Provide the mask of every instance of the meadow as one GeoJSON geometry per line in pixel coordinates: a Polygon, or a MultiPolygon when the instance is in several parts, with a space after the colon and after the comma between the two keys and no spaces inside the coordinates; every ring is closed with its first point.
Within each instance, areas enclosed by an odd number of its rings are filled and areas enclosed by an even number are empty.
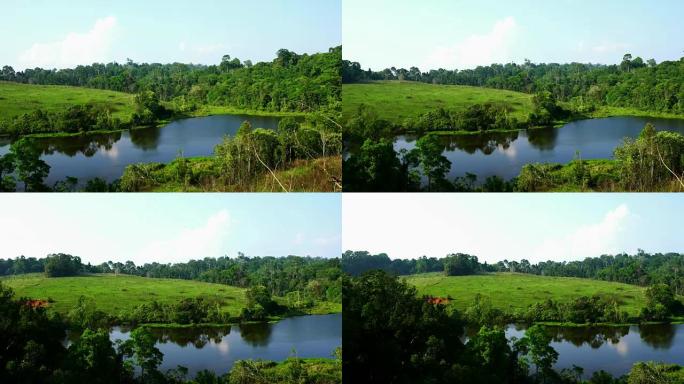
{"type": "Polygon", "coordinates": [[[452,85],[439,85],[397,80],[393,81],[380,81],[365,83],[343,84],[342,90],[343,110],[343,121],[349,120],[358,109],[359,105],[364,104],[375,110],[380,118],[399,125],[407,118],[414,118],[431,111],[441,108],[452,111],[460,111],[472,105],[485,103],[506,104],[512,108],[512,115],[522,122],[528,120],[529,113],[532,112],[532,95],[511,91],[468,86],[452,85]]]}
{"type": "Polygon", "coordinates": [[[68,313],[77,303],[81,295],[95,302],[97,309],[111,315],[116,315],[124,311],[129,311],[140,305],[156,301],[160,303],[171,304],[186,298],[201,297],[221,304],[221,309],[236,317],[247,302],[245,295],[246,289],[224,285],[187,280],[150,278],[126,275],[98,274],[70,277],[48,278],[41,274],[28,274],[1,278],[0,282],[14,289],[17,297],[26,297],[34,299],[51,300],[48,306],[51,310],[64,314],[68,313]]]}
{"type": "Polygon", "coordinates": [[[446,276],[442,273],[429,273],[408,276],[404,277],[408,283],[416,287],[420,295],[428,295],[440,297],[452,297],[451,303],[459,310],[465,310],[474,300],[476,295],[480,294],[490,300],[493,306],[509,313],[549,299],[560,302],[565,302],[577,297],[597,295],[615,298],[620,305],[620,309],[632,316],[637,316],[641,308],[645,306],[645,288],[633,285],[595,280],[566,277],[552,277],[515,273],[496,273],[480,275],[458,276],[446,276]]]}
{"type": "Polygon", "coordinates": [[[126,121],[130,120],[135,108],[135,95],[112,91],[78,87],[49,85],[34,85],[0,81],[0,120],[7,120],[39,109],[51,112],[60,112],[73,105],[82,105],[87,104],[104,105],[110,109],[113,117],[126,121]]]}

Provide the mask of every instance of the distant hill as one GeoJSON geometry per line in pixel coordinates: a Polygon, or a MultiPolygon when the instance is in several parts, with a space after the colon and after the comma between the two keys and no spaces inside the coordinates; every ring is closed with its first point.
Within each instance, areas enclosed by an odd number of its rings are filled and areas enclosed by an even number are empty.
{"type": "Polygon", "coordinates": [[[451,301],[457,308],[462,310],[473,303],[476,294],[480,294],[491,300],[493,306],[507,312],[525,308],[530,305],[550,299],[560,302],[565,302],[580,296],[600,295],[615,298],[623,311],[627,311],[630,315],[637,316],[640,310],[645,304],[645,288],[633,285],[595,280],[566,277],[552,277],[514,273],[496,273],[477,275],[447,277],[442,273],[429,273],[409,276],[405,277],[408,283],[417,287],[419,294],[441,297],[452,297],[451,301]]]}
{"type": "Polygon", "coordinates": [[[461,111],[471,105],[489,103],[504,104],[512,108],[511,116],[516,117],[518,121],[527,121],[529,114],[532,110],[532,95],[518,92],[478,87],[455,85],[436,85],[416,82],[400,81],[378,81],[366,83],[343,84],[342,88],[343,110],[343,120],[347,120],[355,114],[360,104],[364,104],[375,110],[380,118],[399,125],[407,118],[415,118],[425,113],[441,108],[452,111],[461,111]]]}
{"type": "Polygon", "coordinates": [[[112,113],[113,117],[126,121],[130,120],[135,108],[135,95],[112,91],[78,87],[50,85],[37,85],[0,81],[0,121],[5,120],[41,109],[45,111],[60,112],[73,105],[93,104],[106,106],[112,113]]]}

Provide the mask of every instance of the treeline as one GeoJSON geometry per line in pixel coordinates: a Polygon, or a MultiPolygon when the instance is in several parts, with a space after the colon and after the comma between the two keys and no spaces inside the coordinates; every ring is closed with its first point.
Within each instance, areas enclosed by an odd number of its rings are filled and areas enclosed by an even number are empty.
{"type": "Polygon", "coordinates": [[[638,383],[679,383],[684,377],[683,367],[651,363],[636,363],[626,376],[617,378],[604,371],[597,371],[587,380],[581,378],[584,369],[576,366],[571,369],[554,370],[559,354],[551,345],[552,336],[540,325],[529,327],[522,338],[511,342],[507,339],[503,328],[484,324],[476,334],[465,337],[463,314],[451,307],[430,303],[417,296],[416,289],[382,271],[374,271],[359,277],[345,278],[343,286],[343,376],[351,382],[384,383],[408,383],[421,382],[442,383],[459,382],[478,383],[615,384],[638,383]]]}
{"type": "Polygon", "coordinates": [[[130,339],[123,341],[111,341],[108,329],[98,327],[86,328],[78,338],[69,344],[65,343],[67,325],[53,314],[48,314],[44,308],[27,307],[25,298],[15,298],[12,290],[0,285],[0,343],[4,346],[0,356],[0,383],[78,383],[89,382],[107,384],[133,384],[137,383],[176,384],[220,384],[301,383],[314,382],[324,384],[341,383],[341,364],[339,352],[336,359],[308,359],[290,358],[281,363],[246,360],[236,362],[230,372],[221,376],[206,370],[199,372],[194,379],[187,378],[188,369],[180,366],[166,372],[159,370],[164,355],[156,346],[157,338],[143,326],[132,330],[130,339]]]}
{"type": "Polygon", "coordinates": [[[408,69],[392,67],[379,72],[362,69],[359,63],[343,60],[342,69],[342,78],[344,83],[350,83],[377,80],[401,80],[416,81],[435,84],[452,84],[485,87],[529,93],[549,92],[561,101],[568,102],[578,106],[591,105],[605,105],[619,107],[630,107],[648,111],[676,113],[684,113],[684,58],[677,61],[665,61],[657,64],[653,59],[645,61],[639,57],[633,58],[631,54],[625,54],[620,65],[608,65],[573,63],[565,64],[536,64],[526,60],[523,64],[494,64],[466,70],[453,70],[441,69],[423,72],[415,66],[408,69]]]}
{"type": "Polygon", "coordinates": [[[547,276],[575,277],[608,281],[644,286],[663,284],[670,286],[675,294],[680,295],[684,294],[684,254],[676,253],[658,253],[650,254],[640,250],[636,255],[620,254],[586,258],[580,261],[547,261],[534,264],[525,259],[518,261],[503,260],[494,264],[480,263],[476,256],[459,253],[447,255],[443,258],[428,257],[424,256],[416,259],[391,259],[384,253],[373,255],[366,251],[346,251],[342,256],[342,268],[345,273],[356,276],[371,270],[381,270],[398,275],[406,275],[430,272],[443,272],[447,275],[465,275],[492,272],[509,272],[524,273],[547,276]]]}
{"type": "Polygon", "coordinates": [[[388,255],[384,253],[374,255],[366,251],[352,251],[348,250],[342,254],[341,265],[344,272],[352,276],[359,276],[368,271],[375,270],[381,270],[396,275],[407,275],[432,272],[444,272],[448,275],[467,275],[485,272],[496,272],[495,267],[484,263],[479,263],[477,256],[460,253],[452,254],[440,259],[433,257],[422,256],[421,258],[413,259],[390,259],[388,255]]]}
{"type": "Polygon", "coordinates": [[[312,54],[300,54],[284,49],[278,51],[273,61],[253,64],[248,60],[244,61],[225,55],[220,64],[207,66],[176,63],[168,64],[128,62],[124,64],[115,63],[95,64],[62,70],[36,68],[18,72],[6,65],[0,72],[0,80],[32,84],[78,86],[131,93],[154,92],[161,100],[171,102],[179,111],[188,111],[203,105],[222,105],[248,109],[270,111],[296,111],[309,112],[335,103],[341,99],[341,46],[330,48],[328,52],[312,54]]]}
{"type": "Polygon", "coordinates": [[[131,261],[123,262],[108,262],[97,265],[83,264],[79,257],[63,254],[55,254],[41,259],[21,257],[13,259],[0,259],[0,275],[11,275],[41,272],[49,273],[49,266],[56,263],[63,266],[58,275],[48,274],[48,276],[59,276],[76,275],[82,273],[119,273],[144,277],[195,280],[247,288],[258,286],[264,286],[270,295],[285,296],[288,292],[301,291],[310,291],[315,293],[319,299],[338,302],[341,298],[340,281],[341,277],[340,260],[310,257],[291,256],[283,257],[248,257],[242,254],[234,258],[226,257],[212,258],[172,264],[148,263],[137,265],[131,261]]]}

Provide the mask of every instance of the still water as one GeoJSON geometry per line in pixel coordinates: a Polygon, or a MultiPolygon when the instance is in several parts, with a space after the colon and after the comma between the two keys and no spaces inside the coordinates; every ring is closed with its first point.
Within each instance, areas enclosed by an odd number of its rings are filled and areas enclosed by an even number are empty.
{"type": "MultiPolygon", "coordinates": [[[[296,352],[296,356],[304,358],[331,358],[334,350],[342,345],[342,314],[338,314],[291,317],[275,323],[266,323],[235,325],[222,328],[210,328],[150,329],[157,340],[156,346],[164,355],[160,370],[164,371],[175,368],[179,365],[188,368],[191,377],[201,370],[209,370],[219,374],[227,373],[237,360],[250,359],[259,359],[277,361],[285,360],[296,352]]],[[[115,326],[110,334],[112,340],[127,340],[130,336],[130,330],[115,326]]]]}
{"type": "MultiPolygon", "coordinates": [[[[648,121],[654,124],[657,130],[667,130],[684,134],[684,119],[668,119],[633,117],[612,117],[571,122],[560,128],[545,128],[506,133],[490,133],[478,135],[457,135],[440,137],[445,148],[443,154],[451,161],[452,166],[448,176],[449,181],[468,172],[476,174],[480,183],[488,177],[495,175],[508,180],[518,175],[525,164],[536,162],[566,163],[572,160],[578,150],[582,159],[591,159],[612,158],[614,149],[621,144],[625,137],[637,137],[648,121]]],[[[414,148],[418,137],[406,135],[397,137],[395,141],[395,150],[414,148]]]]}
{"type": "MultiPolygon", "coordinates": [[[[558,370],[576,365],[584,369],[584,377],[589,378],[594,371],[604,370],[615,376],[620,376],[628,373],[635,362],[652,361],[684,365],[684,325],[660,324],[650,325],[615,327],[548,327],[544,328],[554,337],[551,346],[560,354],[555,367],[558,370]]],[[[524,335],[524,326],[509,325],[506,330],[506,334],[509,339],[513,337],[520,338],[524,335]]]]}
{"type": "MultiPolygon", "coordinates": [[[[191,118],[174,121],[163,127],[146,128],[114,133],[82,135],[78,136],[34,139],[44,155],[40,157],[51,166],[50,173],[45,182],[49,186],[69,176],[78,178],[81,184],[90,179],[98,177],[111,182],[121,177],[126,166],[137,162],[168,162],[176,158],[182,151],[184,157],[204,156],[211,155],[215,146],[219,143],[225,135],[234,135],[242,122],[249,120],[254,128],[276,129],[279,121],[278,117],[260,117],[241,115],[216,115],[204,117],[191,118]]],[[[0,142],[0,156],[9,151],[9,141],[0,142]]]]}

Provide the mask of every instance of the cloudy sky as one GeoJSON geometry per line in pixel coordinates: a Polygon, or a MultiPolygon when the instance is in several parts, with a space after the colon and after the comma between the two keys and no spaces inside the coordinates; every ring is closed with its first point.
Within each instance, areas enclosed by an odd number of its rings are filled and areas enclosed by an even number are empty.
{"type": "Polygon", "coordinates": [[[343,24],[344,58],[361,63],[363,67],[379,70],[393,66],[402,67],[418,66],[422,70],[442,68],[451,69],[465,69],[494,63],[523,62],[526,58],[536,62],[568,62],[617,63],[627,51],[646,60],[654,57],[658,61],[678,59],[684,55],[684,47],[675,36],[684,36],[684,24],[680,21],[684,13],[684,0],[660,0],[656,2],[648,0],[556,0],[552,1],[530,0],[505,1],[497,0],[434,0],[418,2],[411,0],[343,0],[343,24]]]}
{"type": "Polygon", "coordinates": [[[476,255],[483,261],[494,263],[504,259],[513,260],[527,259],[532,262],[551,260],[574,260],[621,252],[636,253],[639,248],[652,252],[684,252],[684,238],[682,234],[681,215],[684,210],[684,199],[674,194],[396,194],[343,194],[343,250],[366,250],[372,253],[386,252],[391,258],[442,257],[450,253],[462,252],[476,255]]]}
{"type": "Polygon", "coordinates": [[[0,13],[0,35],[3,39],[0,54],[0,65],[11,65],[17,70],[36,67],[61,68],[96,62],[125,61],[128,57],[137,62],[175,62],[217,64],[224,54],[255,62],[273,60],[278,49],[285,48],[300,53],[320,52],[341,44],[341,0],[181,0],[114,0],[3,0],[0,13]]]}
{"type": "Polygon", "coordinates": [[[13,258],[17,256],[40,257],[59,252],[81,256],[84,261],[96,264],[107,261],[133,261],[137,264],[148,262],[181,262],[205,257],[234,256],[239,252],[254,256],[286,256],[291,254],[330,257],[339,257],[341,250],[340,194],[216,194],[204,193],[200,194],[79,194],[72,195],[52,194],[28,194],[6,195],[0,200],[0,258],[13,258]]]}

